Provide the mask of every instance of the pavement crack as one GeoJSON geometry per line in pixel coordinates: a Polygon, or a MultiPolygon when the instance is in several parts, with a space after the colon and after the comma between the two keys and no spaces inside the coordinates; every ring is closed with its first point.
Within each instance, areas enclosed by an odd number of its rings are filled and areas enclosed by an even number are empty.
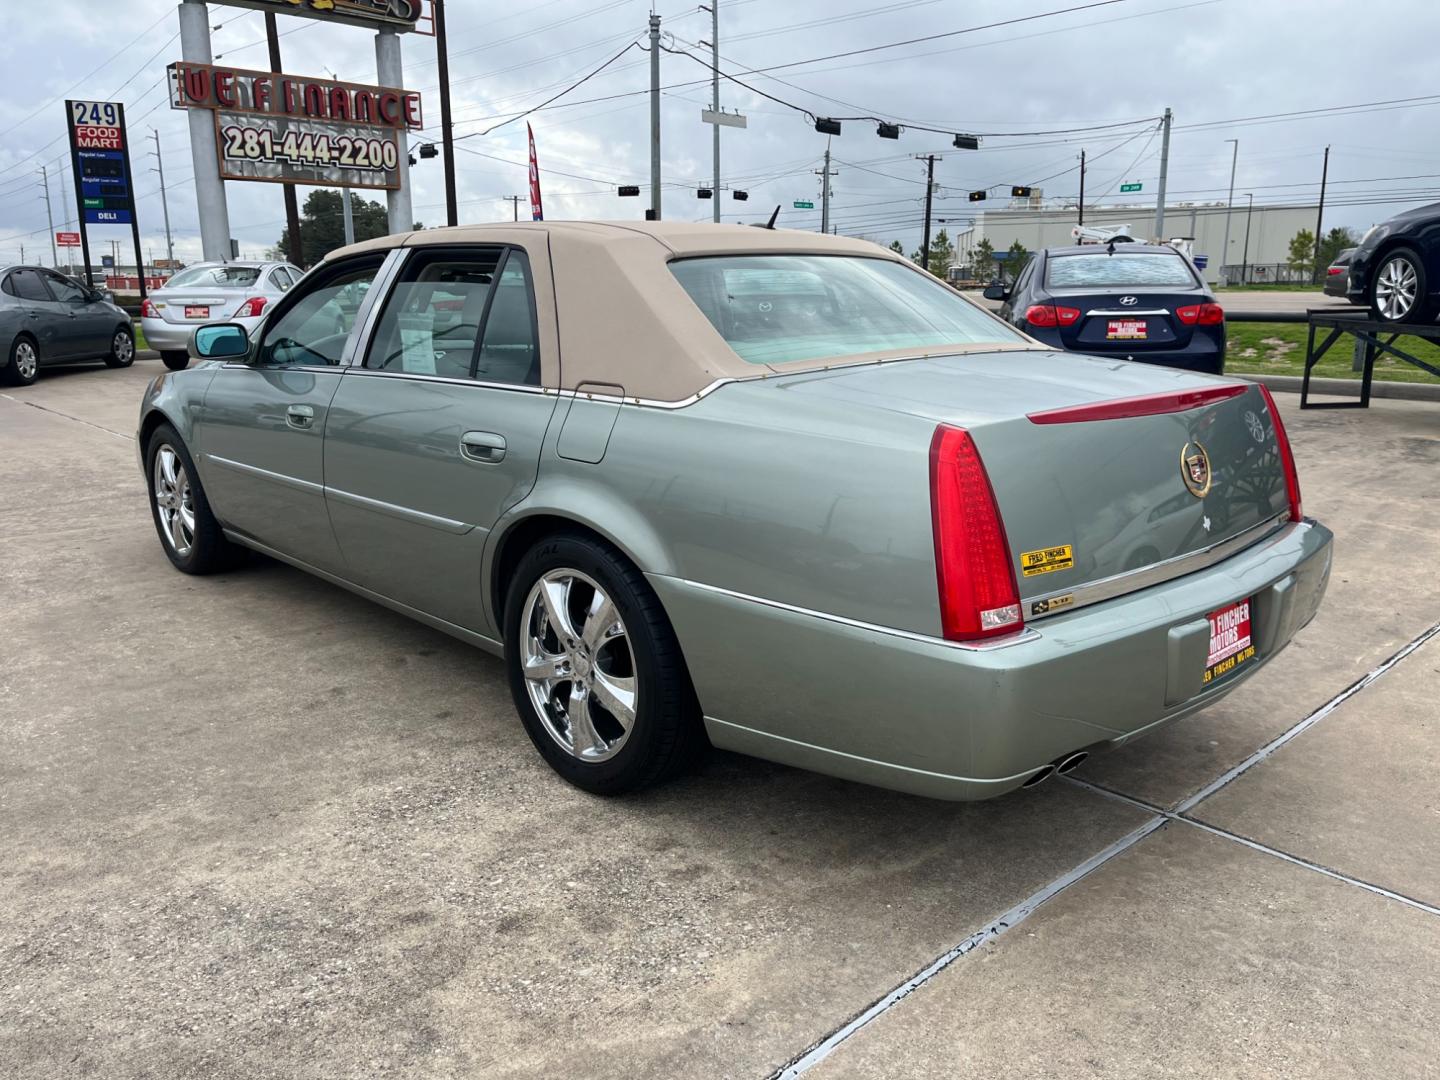
{"type": "Polygon", "coordinates": [[[38,403],[18,398],[8,394],[0,394],[0,397],[18,404],[31,407],[96,429],[129,442],[135,442],[135,436],[113,430],[93,422],[38,403]]]}

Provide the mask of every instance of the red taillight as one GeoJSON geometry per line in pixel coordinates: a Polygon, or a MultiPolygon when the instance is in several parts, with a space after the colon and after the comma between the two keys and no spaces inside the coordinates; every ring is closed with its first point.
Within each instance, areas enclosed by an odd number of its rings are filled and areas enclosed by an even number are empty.
{"type": "Polygon", "coordinates": [[[236,312],[236,317],[255,317],[261,315],[267,304],[267,297],[258,296],[247,299],[236,312]]]}
{"type": "Polygon", "coordinates": [[[966,430],[941,424],[934,433],[929,454],[933,533],[943,636],[949,640],[976,640],[1016,632],[1024,626],[1008,543],[993,490],[974,441],[966,430]]]}
{"type": "Polygon", "coordinates": [[[1291,519],[1298,522],[1303,519],[1301,492],[1292,449],[1278,409],[1267,386],[1259,383],[1259,389],[1271,418],[1278,450],[1286,479],[1291,519]]]}
{"type": "Polygon", "coordinates": [[[159,318],[158,311],[153,302],[148,298],[142,301],[141,309],[140,313],[142,318],[159,318]]]}
{"type": "Polygon", "coordinates": [[[1027,418],[1033,423],[1042,425],[1109,420],[1186,411],[1243,394],[1249,389],[1245,383],[1190,391],[1170,392],[1104,401],[1098,403],[1065,407],[1028,414],[1027,418]]]}
{"type": "Polygon", "coordinates": [[[1175,313],[1181,322],[1188,325],[1218,325],[1224,322],[1224,315],[1223,310],[1219,305],[1211,303],[1183,306],[1177,308],[1175,313]]]}
{"type": "Polygon", "coordinates": [[[1031,305],[1025,312],[1025,321],[1033,327],[1048,328],[1073,325],[1081,315],[1080,309],[1051,305],[1031,305]]]}
{"type": "Polygon", "coordinates": [[[1344,267],[1340,266],[1332,266],[1327,269],[1327,276],[1336,276],[1344,272],[1344,267]]]}

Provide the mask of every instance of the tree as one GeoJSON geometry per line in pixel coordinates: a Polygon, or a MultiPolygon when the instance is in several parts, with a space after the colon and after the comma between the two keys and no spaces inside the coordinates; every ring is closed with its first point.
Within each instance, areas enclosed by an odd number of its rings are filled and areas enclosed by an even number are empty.
{"type": "MultiPolygon", "coordinates": [[[[301,220],[301,255],[305,267],[316,265],[328,253],[344,245],[343,196],[339,190],[315,189],[308,195],[303,205],[301,220]]],[[[352,194],[352,209],[356,242],[387,235],[389,231],[387,208],[380,203],[352,194]]],[[[282,232],[276,250],[281,253],[288,252],[289,233],[288,225],[282,232]]]]}
{"type": "Polygon", "coordinates": [[[1312,268],[1315,251],[1315,236],[1309,229],[1302,229],[1290,240],[1287,260],[1287,264],[1291,270],[1301,274],[1307,272],[1312,268]]]}
{"type": "Polygon", "coordinates": [[[893,240],[889,246],[890,250],[900,255],[904,255],[904,248],[902,244],[899,240],[893,240]]]}
{"type": "Polygon", "coordinates": [[[971,273],[974,278],[983,281],[989,281],[995,269],[994,251],[993,246],[988,238],[983,238],[973,247],[971,273]]]}
{"type": "Polygon", "coordinates": [[[954,248],[946,230],[942,228],[932,240],[929,253],[929,265],[927,269],[934,275],[945,280],[954,256],[954,248]]]}
{"type": "Polygon", "coordinates": [[[1328,231],[1321,240],[1319,265],[1322,271],[1334,262],[1342,250],[1358,246],[1360,237],[1349,227],[1337,227],[1328,231]]]}
{"type": "Polygon", "coordinates": [[[1017,279],[1019,274],[1030,258],[1030,252],[1017,238],[1008,249],[1008,257],[1006,261],[1006,267],[1010,274],[1011,284],[1017,279]]]}

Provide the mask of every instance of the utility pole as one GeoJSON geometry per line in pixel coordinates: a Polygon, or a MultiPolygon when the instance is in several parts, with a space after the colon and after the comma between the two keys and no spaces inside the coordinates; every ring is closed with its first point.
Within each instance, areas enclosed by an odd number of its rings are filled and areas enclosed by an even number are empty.
{"type": "MultiPolygon", "coordinates": [[[[712,107],[716,115],[720,113],[718,22],[718,12],[719,0],[712,0],[709,6],[712,16],[712,107]]],[[[713,221],[718,224],[721,219],[720,192],[721,177],[720,160],[720,146],[721,140],[720,125],[717,121],[713,126],[713,221]]]]}
{"type": "Polygon", "coordinates": [[[1245,284],[1248,276],[1248,245],[1250,234],[1251,216],[1253,212],[1253,193],[1246,193],[1248,200],[1246,226],[1244,244],[1244,252],[1242,256],[1242,274],[1240,284],[1245,284]]]}
{"type": "MultiPolygon", "coordinates": [[[[651,82],[650,101],[651,183],[651,201],[650,220],[661,221],[662,206],[661,187],[660,75],[660,16],[652,13],[649,18],[650,68],[651,82]]],[[[718,203],[718,190],[715,194],[718,203]]]]}
{"type": "Polygon", "coordinates": [[[458,226],[458,210],[451,99],[448,66],[448,43],[446,29],[444,0],[433,0],[433,22],[437,50],[444,164],[447,222],[451,226],[458,226]]]}
{"type": "MultiPolygon", "coordinates": [[[[1084,200],[1086,165],[1086,153],[1083,148],[1080,153],[1080,184],[1078,214],[1078,225],[1083,226],[1084,222],[1084,200]]],[[[1081,241],[1077,237],[1077,244],[1081,241]]]]}
{"type": "Polygon", "coordinates": [[[921,268],[929,272],[930,238],[933,195],[934,186],[933,173],[936,156],[932,154],[925,157],[927,164],[927,175],[925,199],[924,223],[921,268]]]}
{"type": "Polygon", "coordinates": [[[347,246],[355,243],[355,233],[352,200],[352,189],[347,186],[342,189],[342,207],[344,238],[347,246]]]}
{"type": "Polygon", "coordinates": [[[160,139],[158,131],[152,127],[152,134],[155,144],[153,155],[157,161],[157,166],[155,170],[159,175],[159,180],[166,239],[167,261],[173,263],[174,258],[172,234],[168,208],[168,200],[163,169],[163,159],[161,154],[160,139]]]}
{"type": "Polygon", "coordinates": [[[1321,270],[1320,263],[1321,241],[1321,232],[1328,174],[1328,159],[1330,147],[1327,145],[1324,152],[1324,159],[1322,167],[1322,180],[1320,188],[1319,204],[1317,212],[1317,221],[1315,237],[1315,246],[1314,267],[1312,277],[1312,284],[1318,282],[1321,270]]]}
{"type": "Polygon", "coordinates": [[[1238,139],[1224,140],[1233,144],[1232,157],[1232,167],[1229,190],[1227,197],[1227,209],[1225,225],[1224,242],[1220,262],[1220,276],[1223,282],[1229,284],[1224,273],[1224,268],[1228,260],[1228,246],[1230,238],[1231,216],[1232,212],[1236,171],[1236,165],[1238,158],[1238,139]]]}
{"type": "Polygon", "coordinates": [[[513,216],[513,220],[518,222],[518,209],[522,196],[518,195],[504,196],[505,200],[512,202],[513,216]]]}
{"type": "Polygon", "coordinates": [[[1157,242],[1164,242],[1166,191],[1168,172],[1168,163],[1172,117],[1172,111],[1168,106],[1164,113],[1162,122],[1163,128],[1161,156],[1155,224],[1155,238],[1157,242]]]}
{"type": "Polygon", "coordinates": [[[827,145],[824,155],[824,164],[822,169],[816,172],[821,178],[821,204],[822,210],[821,233],[828,233],[830,229],[830,206],[831,192],[829,180],[831,176],[839,175],[839,171],[830,169],[831,161],[830,141],[827,137],[827,145]]]}
{"type": "Polygon", "coordinates": [[[58,253],[56,245],[52,207],[48,185],[48,174],[47,167],[42,165],[40,169],[42,184],[47,211],[47,218],[49,225],[49,233],[52,252],[52,266],[58,269],[58,253]]]}
{"type": "MultiPolygon", "coordinates": [[[[295,186],[287,183],[282,185],[287,226],[287,250],[286,255],[290,262],[298,266],[303,266],[302,257],[301,231],[298,202],[295,186]]],[[[277,73],[282,71],[282,64],[278,36],[276,17],[274,13],[267,11],[264,15],[269,53],[270,70],[277,73]]]]}

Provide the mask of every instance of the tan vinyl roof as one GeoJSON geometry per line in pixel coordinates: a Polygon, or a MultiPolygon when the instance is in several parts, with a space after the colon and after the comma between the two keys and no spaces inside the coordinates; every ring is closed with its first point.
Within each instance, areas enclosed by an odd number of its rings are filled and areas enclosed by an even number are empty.
{"type": "MultiPolygon", "coordinates": [[[[537,300],[543,309],[549,290],[542,278],[548,265],[557,316],[553,331],[540,311],[542,354],[553,332],[559,351],[558,385],[564,389],[623,386],[625,397],[680,402],[719,380],[834,366],[835,359],[805,360],[777,365],[749,364],[734,353],[666,266],[673,258],[731,254],[807,254],[863,256],[894,261],[921,272],[898,254],[867,241],[806,231],[708,223],[549,221],[493,224],[433,229],[378,238],[332,252],[328,258],[399,247],[459,244],[510,244],[525,248],[535,273],[537,300]]],[[[945,353],[1034,348],[1035,344],[1022,337],[1018,343],[944,347],[945,353]]],[[[996,337],[1000,343],[1017,335],[1014,329],[1000,323],[996,337]]],[[[911,349],[865,355],[872,359],[916,354],[911,349]]],[[[545,384],[556,385],[553,364],[544,362],[545,384]]]]}

